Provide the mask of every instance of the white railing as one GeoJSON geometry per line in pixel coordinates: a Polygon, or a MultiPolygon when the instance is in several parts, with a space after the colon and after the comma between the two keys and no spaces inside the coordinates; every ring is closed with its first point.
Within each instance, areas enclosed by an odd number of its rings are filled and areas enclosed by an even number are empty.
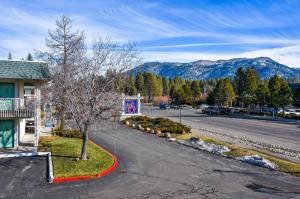
{"type": "Polygon", "coordinates": [[[22,118],[29,118],[34,117],[36,111],[37,105],[36,101],[37,102],[36,98],[0,98],[0,118],[15,118],[13,117],[22,118]]]}

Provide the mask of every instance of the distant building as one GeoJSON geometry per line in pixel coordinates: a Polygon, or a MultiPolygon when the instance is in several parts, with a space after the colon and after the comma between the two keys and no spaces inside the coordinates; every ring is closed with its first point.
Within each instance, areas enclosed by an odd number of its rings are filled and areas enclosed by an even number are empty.
{"type": "Polygon", "coordinates": [[[50,75],[47,63],[43,62],[26,61],[0,60],[0,148],[17,148],[23,145],[28,145],[37,146],[40,129],[40,114],[41,86],[47,83],[50,79],[50,75]]]}

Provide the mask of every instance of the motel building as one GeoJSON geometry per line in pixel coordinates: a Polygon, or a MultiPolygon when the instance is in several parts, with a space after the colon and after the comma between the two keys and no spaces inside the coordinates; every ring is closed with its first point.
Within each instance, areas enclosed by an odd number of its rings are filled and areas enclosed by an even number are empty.
{"type": "Polygon", "coordinates": [[[41,87],[49,81],[50,75],[47,63],[43,62],[27,61],[0,60],[0,151],[5,151],[8,149],[19,150],[23,150],[27,148],[36,149],[41,127],[41,112],[40,108],[41,94],[41,87]]]}

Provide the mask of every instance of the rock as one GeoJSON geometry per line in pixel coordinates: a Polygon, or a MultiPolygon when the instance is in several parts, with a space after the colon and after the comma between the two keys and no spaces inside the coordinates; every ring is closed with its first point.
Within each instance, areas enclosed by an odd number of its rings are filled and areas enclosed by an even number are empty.
{"type": "Polygon", "coordinates": [[[155,131],[157,135],[162,134],[162,133],[159,129],[155,129],[157,130],[155,131]]]}
{"type": "Polygon", "coordinates": [[[145,130],[150,133],[151,133],[151,129],[148,127],[147,126],[145,130]]]}
{"type": "Polygon", "coordinates": [[[132,124],[132,128],[136,128],[136,125],[134,124],[132,124]]]}
{"type": "Polygon", "coordinates": [[[130,126],[130,122],[128,121],[126,121],[125,124],[126,126],[130,126]]]}
{"type": "Polygon", "coordinates": [[[155,134],[155,130],[153,128],[150,132],[151,134],[155,134]]]}
{"type": "Polygon", "coordinates": [[[171,142],[175,142],[176,140],[176,138],[169,138],[167,141],[171,142]]]}
{"type": "MultiPolygon", "coordinates": [[[[173,137],[172,136],[170,133],[166,133],[166,137],[169,138],[173,137]]],[[[175,138],[175,140],[176,140],[176,139],[175,138]]]]}
{"type": "Polygon", "coordinates": [[[139,124],[138,127],[139,130],[144,131],[146,130],[139,124]]]}
{"type": "Polygon", "coordinates": [[[156,135],[159,137],[166,137],[166,133],[160,133],[156,135]]]}

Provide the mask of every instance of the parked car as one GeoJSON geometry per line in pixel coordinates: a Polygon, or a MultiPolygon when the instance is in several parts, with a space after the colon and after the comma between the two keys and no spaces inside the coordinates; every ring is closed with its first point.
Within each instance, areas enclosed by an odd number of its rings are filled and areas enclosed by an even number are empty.
{"type": "Polygon", "coordinates": [[[202,110],[203,112],[203,110],[208,108],[210,106],[206,104],[202,104],[197,107],[202,110]]]}
{"type": "Polygon", "coordinates": [[[159,107],[161,110],[166,110],[167,109],[167,105],[162,103],[161,103],[159,107]]]}
{"type": "Polygon", "coordinates": [[[172,109],[179,109],[181,107],[179,105],[171,104],[170,107],[172,109]]]}
{"type": "Polygon", "coordinates": [[[210,114],[208,115],[216,114],[220,114],[220,109],[217,107],[215,107],[211,106],[203,110],[203,113],[210,114]]]}

